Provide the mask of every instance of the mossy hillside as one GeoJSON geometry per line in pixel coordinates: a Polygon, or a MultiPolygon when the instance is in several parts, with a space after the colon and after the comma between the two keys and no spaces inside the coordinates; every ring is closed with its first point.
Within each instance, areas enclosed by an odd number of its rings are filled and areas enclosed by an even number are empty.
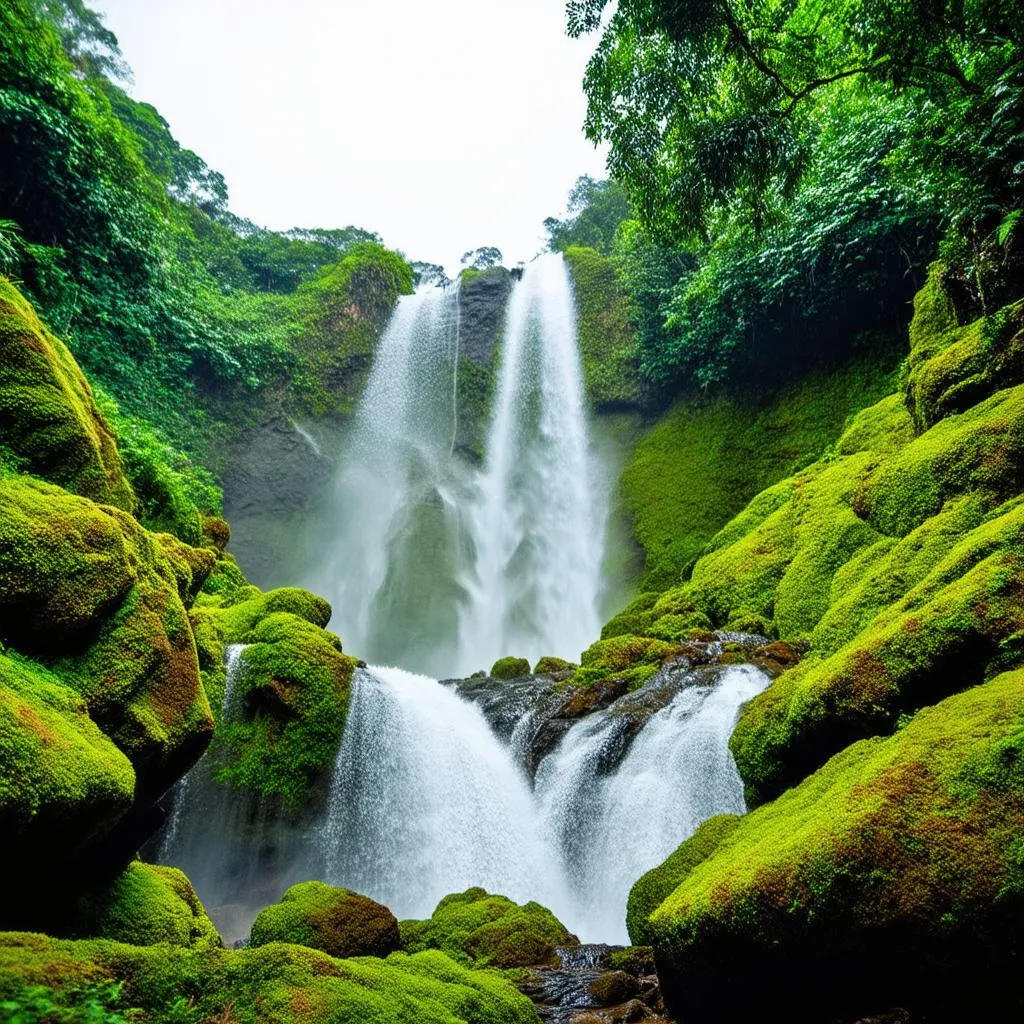
{"type": "Polygon", "coordinates": [[[387,908],[365,896],[320,882],[311,881],[294,885],[286,891],[280,902],[263,909],[253,923],[250,944],[254,947],[274,942],[285,942],[317,949],[336,957],[371,956],[384,957],[400,948],[399,926],[395,917],[387,908]]]}
{"type": "MultiPolygon", "coordinates": [[[[855,636],[831,654],[816,651],[746,706],[730,744],[752,801],[770,799],[847,744],[862,737],[892,731],[901,716],[1024,660],[1024,502],[1017,500],[960,538],[922,579],[881,610],[855,636]]],[[[875,573],[884,578],[886,568],[900,580],[903,566],[897,549],[875,573]]]]}
{"type": "Polygon", "coordinates": [[[69,494],[57,487],[27,478],[0,478],[0,639],[14,649],[46,661],[53,672],[84,697],[90,716],[130,759],[136,772],[136,799],[156,798],[196,760],[208,741],[214,724],[200,680],[196,650],[185,605],[213,564],[214,553],[189,548],[167,535],[148,534],[128,513],[69,494]]]}
{"type": "Polygon", "coordinates": [[[38,664],[11,651],[0,651],[0,832],[4,837],[6,862],[26,866],[52,859],[56,850],[70,859],[107,835],[133,804],[136,776],[128,759],[89,717],[84,699],[70,686],[38,664]]]}
{"type": "Polygon", "coordinates": [[[97,406],[86,380],[67,348],[44,327],[30,304],[7,279],[0,277],[0,440],[6,459],[19,469],[52,480],[71,491],[130,512],[136,510],[136,498],[125,475],[113,433],[97,406]]]}
{"type": "Polygon", "coordinates": [[[96,936],[137,946],[150,946],[160,944],[203,949],[221,947],[221,940],[187,877],[176,868],[152,865],[135,860],[109,884],[79,898],[72,931],[78,936],[96,936]]]}
{"type": "Polygon", "coordinates": [[[770,803],[729,824],[714,819],[633,890],[632,937],[652,940],[671,1009],[682,1016],[704,1005],[717,1005],[728,1019],[728,1004],[753,999],[769,1020],[784,1007],[813,1006],[816,990],[857,992],[860,997],[942,1001],[993,982],[993,991],[1013,992],[1017,961],[1024,951],[1024,864],[1019,853],[1024,819],[1024,673],[1018,669],[920,711],[894,736],[860,741],[835,756],[817,772],[770,803]],[[641,914],[674,876],[679,883],[643,921],[641,914]]]}
{"type": "Polygon", "coordinates": [[[598,409],[613,409],[638,406],[641,400],[640,381],[635,362],[635,338],[633,326],[631,301],[619,278],[614,262],[593,249],[582,247],[570,247],[563,253],[572,279],[577,306],[579,346],[585,392],[589,401],[598,409]]]}
{"type": "Polygon", "coordinates": [[[430,919],[422,921],[402,921],[400,925],[403,949],[412,953],[437,948],[459,962],[502,968],[514,968],[547,964],[554,960],[556,946],[577,945],[579,941],[545,908],[533,901],[520,906],[504,896],[490,894],[476,886],[462,893],[452,894],[441,900],[430,919]]]}
{"type": "Polygon", "coordinates": [[[917,423],[924,427],[933,425],[948,414],[963,411],[998,389],[1024,381],[1024,302],[1018,302],[962,327],[958,322],[953,304],[942,286],[946,268],[940,261],[930,268],[928,280],[915,298],[915,313],[910,332],[911,350],[909,360],[908,403],[917,423]]]}
{"type": "Polygon", "coordinates": [[[280,943],[242,950],[188,949],[166,945],[139,947],[106,940],[64,941],[33,934],[9,933],[0,936],[0,1001],[20,1002],[34,984],[64,989],[94,985],[112,978],[122,983],[121,1005],[139,1010],[153,1024],[229,1020],[242,1024],[298,1024],[302,1022],[379,1022],[389,1024],[539,1024],[532,1002],[494,972],[466,969],[437,950],[410,955],[396,953],[387,958],[336,959],[313,949],[280,943]]]}
{"type": "Polygon", "coordinates": [[[893,343],[829,371],[819,371],[772,395],[725,395],[714,398],[682,398],[640,440],[622,476],[621,487],[625,503],[633,518],[635,536],[646,554],[641,586],[644,591],[660,591],[681,583],[709,540],[764,489],[815,461],[832,445],[850,417],[893,391],[899,355],[893,343]]]}

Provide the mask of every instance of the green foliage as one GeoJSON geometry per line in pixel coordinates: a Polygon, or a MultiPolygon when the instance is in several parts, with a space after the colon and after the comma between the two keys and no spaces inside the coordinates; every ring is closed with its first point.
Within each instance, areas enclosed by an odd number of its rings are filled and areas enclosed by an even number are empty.
{"type": "Polygon", "coordinates": [[[464,267],[472,271],[481,271],[501,265],[503,258],[500,249],[492,246],[485,246],[465,252],[460,261],[464,267]]]}
{"type": "Polygon", "coordinates": [[[138,1017],[138,1011],[121,1009],[121,984],[112,982],[81,989],[56,990],[44,984],[24,988],[16,998],[0,1002],[0,1020],[5,1024],[124,1024],[138,1017]]]}
{"type": "Polygon", "coordinates": [[[284,942],[308,946],[336,957],[371,956],[384,957],[400,948],[399,923],[387,908],[366,897],[345,889],[334,888],[321,882],[312,881],[297,884],[287,890],[279,903],[262,909],[252,925],[251,945],[255,947],[274,942],[284,942]]]}
{"type": "Polygon", "coordinates": [[[136,1007],[151,1024],[196,1024],[211,1020],[231,1020],[240,1024],[297,1024],[301,1021],[378,1021],[390,1024],[538,1024],[532,1003],[495,972],[466,969],[434,949],[411,956],[397,952],[386,959],[368,958],[338,960],[316,950],[281,943],[241,950],[197,950],[165,946],[137,947],[104,940],[67,942],[36,935],[9,933],[0,938],[0,1001],[24,1003],[27,990],[42,983],[57,987],[59,992],[118,979],[123,1003],[136,1007]]]}
{"type": "Polygon", "coordinates": [[[503,896],[489,894],[478,886],[462,893],[448,895],[441,900],[430,919],[423,921],[403,921],[400,926],[403,947],[408,953],[437,948],[459,962],[506,969],[547,964],[554,961],[556,947],[579,944],[550,911],[534,902],[518,905],[503,896]]]}
{"type": "Polygon", "coordinates": [[[615,234],[621,222],[631,215],[630,207],[624,191],[613,181],[598,181],[585,175],[579,178],[569,195],[568,208],[569,216],[563,220],[552,217],[545,219],[544,227],[548,234],[548,246],[553,251],[563,251],[578,247],[592,249],[606,256],[610,256],[615,234]]]}

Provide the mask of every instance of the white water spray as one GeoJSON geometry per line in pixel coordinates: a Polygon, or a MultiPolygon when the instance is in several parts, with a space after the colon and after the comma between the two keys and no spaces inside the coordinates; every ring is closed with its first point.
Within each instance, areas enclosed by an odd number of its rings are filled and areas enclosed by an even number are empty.
{"type": "Polygon", "coordinates": [[[567,266],[560,255],[548,254],[530,264],[510,300],[496,402],[487,445],[487,460],[468,519],[476,558],[462,578],[469,596],[460,619],[459,666],[488,666],[496,655],[512,653],[534,660],[546,653],[573,658],[599,634],[602,566],[608,510],[608,486],[601,477],[589,442],[576,331],[576,313],[567,266]]]}
{"type": "Polygon", "coordinates": [[[645,723],[622,760],[603,773],[600,762],[621,738],[615,730],[638,695],[630,695],[574,726],[541,765],[533,791],[509,749],[495,737],[478,707],[433,680],[394,669],[370,669],[357,676],[344,738],[337,759],[328,814],[319,838],[328,882],[362,891],[388,905],[399,917],[428,917],[441,896],[477,885],[520,901],[534,899],[549,906],[584,941],[626,942],[625,907],[630,886],[642,874],[659,863],[705,819],[719,813],[744,811],[742,785],[727,746],[740,707],[768,684],[767,676],[749,665],[724,669],[717,681],[683,685],[676,696],[645,723]]]}
{"type": "Polygon", "coordinates": [[[537,899],[558,910],[568,904],[558,858],[544,839],[526,780],[494,737],[481,711],[432,679],[392,668],[376,668],[360,673],[354,683],[349,716],[334,775],[327,820],[321,834],[327,881],[360,891],[386,904],[399,917],[428,917],[442,896],[478,885],[520,901],[537,899]]]}

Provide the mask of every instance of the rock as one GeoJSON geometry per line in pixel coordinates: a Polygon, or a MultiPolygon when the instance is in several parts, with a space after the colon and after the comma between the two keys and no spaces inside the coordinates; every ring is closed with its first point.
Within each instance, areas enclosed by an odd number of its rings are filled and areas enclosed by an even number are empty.
{"type": "Polygon", "coordinates": [[[575,670],[578,666],[563,659],[551,656],[545,656],[538,660],[533,670],[533,674],[548,674],[552,675],[575,670]]]}
{"type": "Polygon", "coordinates": [[[288,942],[319,950],[335,957],[369,956],[384,957],[400,948],[399,923],[387,908],[364,896],[319,882],[312,881],[295,885],[286,891],[281,901],[261,911],[251,927],[250,946],[255,947],[277,942],[288,942]]]}
{"type": "Polygon", "coordinates": [[[640,987],[635,977],[625,972],[617,970],[609,970],[601,973],[599,977],[590,982],[587,987],[587,991],[597,1006],[609,1006],[630,1000],[638,994],[640,987]]]}
{"type": "Polygon", "coordinates": [[[490,671],[490,676],[501,681],[523,677],[530,675],[530,664],[526,659],[509,656],[502,658],[495,662],[490,671]]]}
{"type": "Polygon", "coordinates": [[[491,894],[480,888],[472,888],[463,893],[449,895],[441,900],[430,919],[423,921],[401,921],[402,946],[408,953],[428,949],[439,949],[453,956],[467,956],[478,965],[505,968],[532,966],[555,962],[557,946],[579,946],[578,941],[549,910],[534,902],[518,905],[505,897],[491,894]]]}
{"type": "Polygon", "coordinates": [[[0,278],[0,435],[4,445],[25,471],[47,479],[76,494],[132,512],[136,510],[137,501],[125,473],[111,428],[97,407],[87,381],[65,345],[44,327],[32,307],[9,281],[0,278]]]}

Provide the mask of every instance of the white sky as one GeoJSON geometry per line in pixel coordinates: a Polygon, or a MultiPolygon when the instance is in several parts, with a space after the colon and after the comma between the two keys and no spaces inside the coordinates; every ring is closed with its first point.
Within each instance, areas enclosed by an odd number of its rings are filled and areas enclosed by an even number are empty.
{"type": "Polygon", "coordinates": [[[569,40],[564,32],[564,0],[276,0],[91,0],[116,35],[136,78],[131,94],[159,108],[178,140],[226,176],[232,211],[271,228],[360,226],[380,233],[388,245],[402,249],[409,258],[444,263],[452,272],[466,249],[497,244],[509,264],[532,257],[543,244],[542,219],[563,212],[569,189],[580,174],[604,177],[604,157],[581,135],[585,104],[580,82],[595,39],[569,40]]]}

